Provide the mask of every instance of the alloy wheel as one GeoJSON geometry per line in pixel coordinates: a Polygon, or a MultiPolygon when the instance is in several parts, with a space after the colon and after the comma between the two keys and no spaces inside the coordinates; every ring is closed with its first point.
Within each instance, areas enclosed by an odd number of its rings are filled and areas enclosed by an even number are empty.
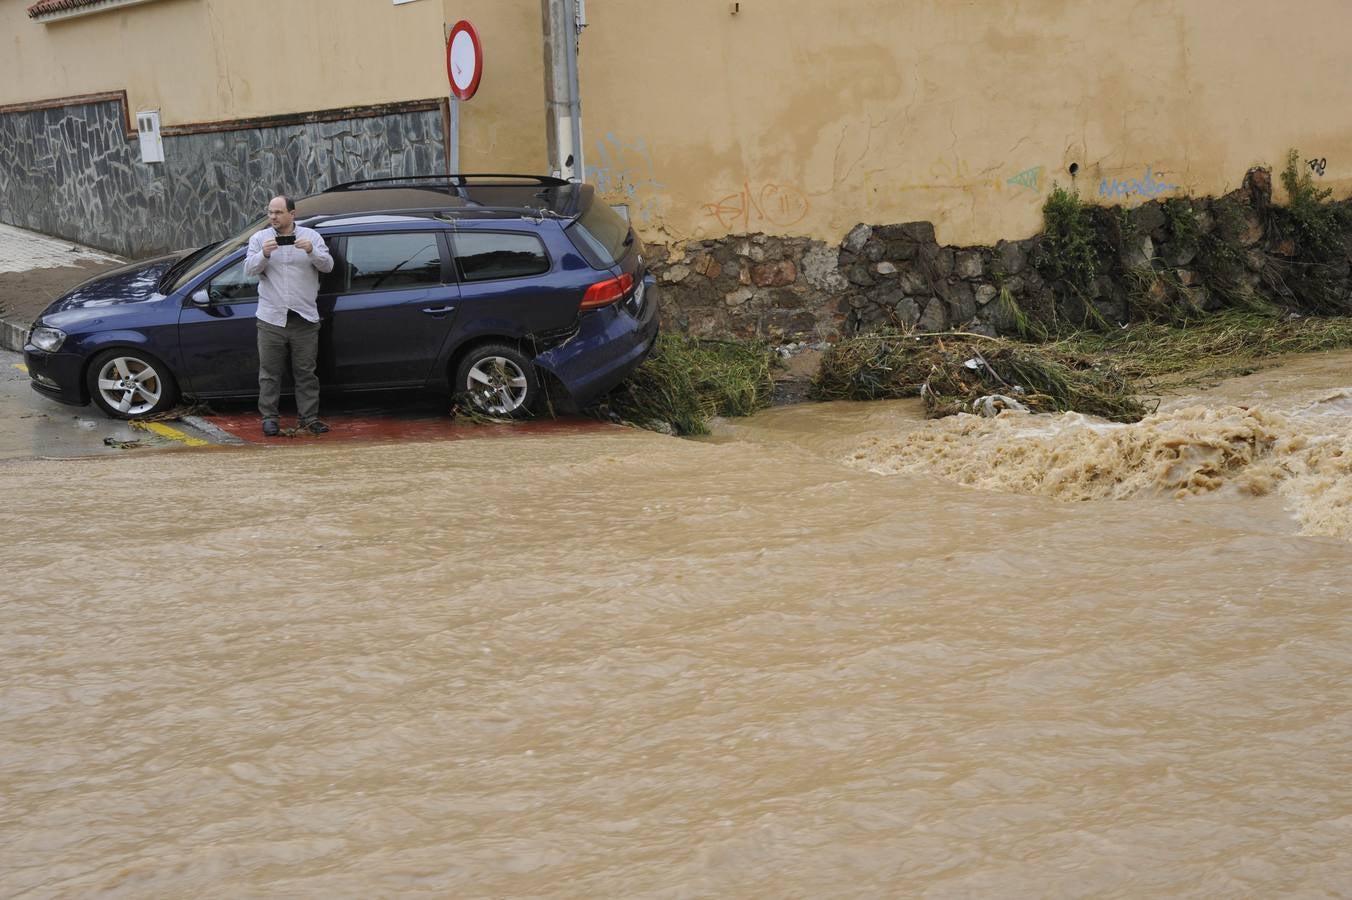
{"type": "Polygon", "coordinates": [[[134,357],[112,357],[105,362],[98,372],[96,384],[102,399],[106,405],[124,415],[132,417],[148,413],[160,402],[164,387],[159,373],[144,360],[134,357]]]}
{"type": "Polygon", "coordinates": [[[529,381],[524,371],[513,361],[501,356],[490,355],[476,362],[468,371],[466,379],[466,389],[484,411],[496,415],[509,415],[519,409],[526,401],[529,390],[529,381]]]}

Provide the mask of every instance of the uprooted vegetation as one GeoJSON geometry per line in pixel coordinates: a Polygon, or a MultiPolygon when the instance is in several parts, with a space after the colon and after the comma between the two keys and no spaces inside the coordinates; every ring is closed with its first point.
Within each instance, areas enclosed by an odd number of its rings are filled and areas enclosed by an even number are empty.
{"type": "Polygon", "coordinates": [[[1352,317],[1278,317],[1242,311],[1218,313],[1184,327],[1144,323],[1106,333],[1081,332],[1058,343],[1071,352],[1096,356],[1112,364],[1128,378],[1140,382],[1147,390],[1159,390],[1184,383],[1213,380],[1254,371],[1286,355],[1352,348],[1352,317]]]}
{"type": "Polygon", "coordinates": [[[1075,411],[1121,422],[1135,422],[1151,410],[1150,395],[1182,384],[1209,381],[1256,370],[1282,356],[1296,353],[1352,348],[1352,318],[1275,318],[1247,312],[1226,312],[1186,326],[1142,323],[1109,332],[1081,331],[1054,342],[1038,345],[963,333],[877,332],[838,343],[825,356],[813,388],[816,398],[827,400],[862,400],[921,397],[930,416],[938,417],[961,412],[991,412],[1017,404],[1035,412],[1075,411]]]}
{"type": "Polygon", "coordinates": [[[885,332],[862,336],[838,344],[825,355],[814,386],[816,397],[828,400],[921,397],[931,417],[1020,406],[1034,412],[1078,411],[1117,421],[1137,421],[1147,412],[1129,381],[1115,368],[1066,348],[1038,347],[973,334],[885,332]]]}
{"type": "Polygon", "coordinates": [[[708,435],[712,418],[716,416],[745,416],[770,405],[774,388],[770,351],[762,345],[742,342],[701,340],[662,332],[651,354],[627,381],[610,394],[600,410],[613,418],[651,430],[668,431],[680,435],[708,435]]]}

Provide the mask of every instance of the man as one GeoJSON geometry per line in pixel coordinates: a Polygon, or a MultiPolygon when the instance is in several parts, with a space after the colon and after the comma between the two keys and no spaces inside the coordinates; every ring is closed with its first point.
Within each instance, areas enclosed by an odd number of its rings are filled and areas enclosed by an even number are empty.
{"type": "Polygon", "coordinates": [[[244,272],[259,276],[259,300],[256,311],[259,364],[259,408],[264,436],[278,436],[280,384],[288,359],[291,365],[298,416],[298,428],[318,435],[330,430],[318,417],[319,381],[316,372],[320,319],[316,304],[320,273],[330,272],[335,264],[320,233],[295,224],[295,201],[284,194],[271,199],[267,209],[269,226],[250,237],[244,272]]]}

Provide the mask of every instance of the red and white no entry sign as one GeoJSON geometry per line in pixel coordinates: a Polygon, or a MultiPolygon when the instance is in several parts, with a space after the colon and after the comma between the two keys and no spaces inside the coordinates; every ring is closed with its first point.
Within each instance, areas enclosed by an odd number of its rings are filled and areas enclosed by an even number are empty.
{"type": "Polygon", "coordinates": [[[483,57],[481,44],[477,32],[470,22],[461,19],[452,29],[447,42],[447,70],[452,93],[462,101],[470,99],[477,90],[483,73],[483,57]]]}

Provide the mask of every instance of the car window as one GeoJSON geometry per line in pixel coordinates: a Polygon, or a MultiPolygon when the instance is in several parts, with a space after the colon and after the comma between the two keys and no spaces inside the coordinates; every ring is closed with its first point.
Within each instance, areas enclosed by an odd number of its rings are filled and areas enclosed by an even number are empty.
{"type": "Polygon", "coordinates": [[[457,232],[453,238],[459,275],[466,282],[537,275],[549,271],[550,263],[543,244],[538,237],[529,234],[490,232],[457,232]]]}
{"type": "Polygon", "coordinates": [[[623,257],[629,242],[630,225],[622,216],[603,203],[595,201],[581,217],[567,229],[569,236],[594,266],[607,269],[623,257]]]}
{"type": "Polygon", "coordinates": [[[349,273],[349,290],[355,292],[406,288],[441,284],[441,258],[436,234],[428,232],[410,232],[373,235],[356,235],[347,237],[344,256],[349,273]]]}
{"type": "Polygon", "coordinates": [[[244,271],[245,260],[241,259],[212,278],[207,287],[209,297],[212,302],[225,302],[249,300],[256,300],[258,296],[258,283],[259,279],[257,275],[247,275],[244,271]]]}
{"type": "Polygon", "coordinates": [[[268,225],[265,217],[251,223],[240,232],[210,247],[208,252],[197,251],[199,255],[164,289],[171,292],[192,280],[234,252],[247,246],[252,235],[268,225]]]}

